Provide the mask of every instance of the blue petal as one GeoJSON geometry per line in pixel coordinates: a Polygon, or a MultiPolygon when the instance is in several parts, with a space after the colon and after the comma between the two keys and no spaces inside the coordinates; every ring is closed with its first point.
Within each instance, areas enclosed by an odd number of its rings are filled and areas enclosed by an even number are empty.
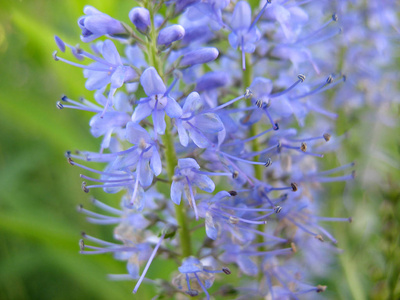
{"type": "Polygon", "coordinates": [[[126,138],[130,143],[138,145],[143,138],[146,143],[150,143],[151,139],[149,133],[143,128],[139,125],[133,122],[128,122],[126,126],[126,138]]]}
{"type": "Polygon", "coordinates": [[[197,258],[193,257],[188,257],[183,261],[182,266],[178,267],[178,270],[182,273],[192,273],[199,272],[203,271],[203,266],[201,262],[197,258]]]}
{"type": "Polygon", "coordinates": [[[182,146],[187,147],[189,140],[189,138],[186,129],[183,127],[182,122],[181,120],[177,119],[176,125],[178,132],[180,142],[182,146]]]}
{"type": "Polygon", "coordinates": [[[212,216],[209,212],[207,212],[205,218],[205,223],[206,233],[209,238],[213,240],[216,240],[218,236],[218,231],[215,227],[212,216]]]}
{"type": "Polygon", "coordinates": [[[165,111],[169,117],[173,118],[177,118],[181,116],[182,114],[182,109],[180,106],[173,98],[169,97],[168,96],[167,104],[165,107],[165,111]]]}
{"type": "Polygon", "coordinates": [[[166,127],[165,116],[165,112],[161,110],[154,110],[152,115],[154,127],[154,129],[158,134],[162,135],[165,133],[166,127]]]}
{"type": "Polygon", "coordinates": [[[200,96],[197,92],[191,92],[186,99],[183,107],[183,111],[184,113],[193,112],[200,108],[202,106],[203,102],[200,96]]]}
{"type": "Polygon", "coordinates": [[[245,1],[240,1],[235,6],[231,21],[231,26],[234,31],[241,30],[246,30],[250,27],[251,23],[251,19],[252,17],[250,5],[245,1]]]}
{"type": "Polygon", "coordinates": [[[150,162],[150,166],[154,174],[157,176],[161,173],[162,169],[162,165],[160,156],[156,148],[154,147],[153,146],[153,151],[152,156],[150,162]]]}
{"type": "Polygon", "coordinates": [[[151,96],[158,94],[164,94],[166,91],[166,87],[163,82],[161,78],[154,67],[148,67],[142,74],[140,80],[141,85],[142,85],[146,95],[151,96]]]}
{"type": "Polygon", "coordinates": [[[116,47],[112,41],[110,40],[105,40],[103,44],[102,50],[102,54],[105,59],[109,62],[116,65],[122,65],[121,59],[118,51],[116,47]]]}
{"type": "Polygon", "coordinates": [[[126,67],[120,66],[118,66],[116,70],[113,73],[111,77],[111,87],[113,88],[117,88],[121,87],[124,83],[126,70],[126,67]]]}
{"type": "Polygon", "coordinates": [[[153,178],[153,174],[150,168],[149,164],[149,160],[145,159],[142,159],[141,163],[140,161],[139,180],[141,186],[145,187],[149,186],[152,182],[153,178]]]}
{"type": "Polygon", "coordinates": [[[271,80],[266,78],[260,77],[256,77],[253,81],[250,87],[250,89],[252,92],[255,98],[268,97],[272,91],[273,87],[273,84],[271,80]]]}
{"type": "Polygon", "coordinates": [[[200,189],[209,193],[213,192],[215,188],[215,184],[214,183],[208,176],[201,174],[196,174],[196,175],[193,180],[193,184],[197,185],[200,189]]]}
{"type": "Polygon", "coordinates": [[[193,125],[198,128],[203,132],[210,133],[215,133],[220,131],[224,129],[224,127],[221,121],[217,115],[212,113],[203,113],[205,114],[200,114],[193,118],[193,125]]]}
{"type": "Polygon", "coordinates": [[[197,128],[189,128],[188,130],[190,137],[196,145],[200,148],[206,148],[211,145],[210,144],[210,143],[203,133],[197,128]]]}
{"type": "Polygon", "coordinates": [[[248,255],[240,254],[239,253],[237,260],[238,265],[241,270],[247,275],[252,276],[256,276],[258,273],[258,268],[256,264],[250,259],[248,255]]]}
{"type": "Polygon", "coordinates": [[[142,120],[147,117],[151,114],[153,110],[148,103],[141,103],[143,104],[138,104],[132,116],[132,121],[136,123],[138,123],[142,120]]]}
{"type": "Polygon", "coordinates": [[[175,204],[179,205],[181,201],[182,193],[183,189],[183,185],[182,183],[177,181],[173,181],[171,185],[171,194],[170,192],[171,199],[175,204]]]}
{"type": "Polygon", "coordinates": [[[200,169],[200,167],[196,161],[195,159],[191,158],[183,158],[178,160],[178,166],[180,169],[187,168],[191,168],[200,169]]]}

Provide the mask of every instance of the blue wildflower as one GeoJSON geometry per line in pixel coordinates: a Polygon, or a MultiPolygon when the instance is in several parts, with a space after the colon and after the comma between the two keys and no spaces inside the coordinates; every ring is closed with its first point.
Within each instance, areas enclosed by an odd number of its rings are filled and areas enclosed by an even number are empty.
{"type": "Polygon", "coordinates": [[[166,94],[167,90],[161,78],[158,74],[154,67],[150,67],[143,72],[140,78],[140,82],[148,98],[141,98],[132,116],[132,121],[136,123],[139,122],[151,114],[153,119],[154,129],[157,134],[164,134],[166,128],[165,117],[165,113],[172,118],[180,117],[182,113],[182,109],[179,105],[173,98],[166,94]]]}
{"type": "Polygon", "coordinates": [[[175,170],[175,174],[171,186],[171,199],[175,204],[179,205],[181,201],[182,194],[183,192],[190,205],[194,210],[197,219],[198,219],[198,215],[196,203],[195,198],[196,191],[193,186],[196,186],[202,190],[209,193],[213,192],[215,188],[215,184],[209,177],[205,175],[200,171],[200,167],[194,159],[190,158],[178,159],[178,165],[175,170]]]}

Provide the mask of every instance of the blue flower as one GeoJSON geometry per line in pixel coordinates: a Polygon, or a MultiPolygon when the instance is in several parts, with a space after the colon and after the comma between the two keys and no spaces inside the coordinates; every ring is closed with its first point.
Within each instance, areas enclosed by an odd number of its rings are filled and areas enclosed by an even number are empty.
{"type": "Polygon", "coordinates": [[[239,1],[236,5],[233,13],[230,25],[231,25],[232,31],[229,36],[229,41],[231,45],[234,49],[241,48],[242,54],[243,65],[243,69],[245,69],[244,57],[244,53],[253,53],[255,50],[255,43],[260,40],[261,35],[259,31],[256,26],[250,26],[253,24],[251,23],[252,15],[250,5],[244,1],[239,1]]]}
{"type": "Polygon", "coordinates": [[[139,122],[151,114],[153,119],[154,129],[157,134],[164,134],[166,128],[165,117],[165,113],[172,118],[180,117],[182,113],[182,109],[179,105],[173,98],[166,94],[167,89],[154,67],[149,67],[141,74],[140,82],[148,98],[141,98],[132,116],[132,121],[136,123],[139,122]]]}
{"type": "Polygon", "coordinates": [[[106,14],[103,13],[91,6],[85,6],[84,13],[87,15],[82,17],[78,20],[78,24],[82,31],[81,38],[83,42],[90,42],[104,35],[113,35],[126,33],[126,29],[122,25],[120,21],[114,19],[106,14]]]}
{"type": "Polygon", "coordinates": [[[178,269],[181,274],[180,274],[173,279],[173,284],[177,286],[178,289],[183,291],[187,294],[191,296],[196,296],[199,294],[199,290],[201,290],[205,293],[208,300],[211,298],[207,290],[212,286],[215,279],[215,273],[224,273],[228,275],[231,274],[231,271],[225,267],[220,270],[213,270],[208,267],[204,267],[200,260],[192,256],[191,256],[184,259],[181,266],[178,269]]]}
{"type": "Polygon", "coordinates": [[[186,99],[183,109],[182,116],[176,120],[176,124],[178,131],[180,143],[186,147],[189,141],[189,136],[199,148],[206,148],[212,144],[207,136],[209,134],[215,134],[225,129],[221,121],[217,115],[213,113],[197,112],[202,107],[202,100],[197,92],[192,92],[186,99]]]}
{"type": "Polygon", "coordinates": [[[190,158],[178,159],[178,165],[175,170],[175,175],[171,187],[171,199],[175,204],[179,205],[181,201],[182,194],[184,191],[185,196],[188,201],[190,206],[194,209],[197,220],[198,216],[197,208],[195,200],[195,195],[196,191],[193,186],[196,186],[202,190],[209,193],[213,192],[215,188],[215,184],[207,175],[201,174],[200,167],[194,159],[190,158]]]}

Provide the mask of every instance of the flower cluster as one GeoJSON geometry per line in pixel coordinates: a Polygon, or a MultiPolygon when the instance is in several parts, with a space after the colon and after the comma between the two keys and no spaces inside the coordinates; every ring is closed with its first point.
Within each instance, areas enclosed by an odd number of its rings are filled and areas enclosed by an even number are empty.
{"type": "MultiPolygon", "coordinates": [[[[151,284],[160,284],[145,276],[156,254],[177,261],[177,268],[169,284],[159,286],[160,293],[172,297],[176,294],[211,297],[213,283],[232,273],[242,274],[241,280],[246,287],[226,285],[215,291],[215,295],[231,299],[235,295],[273,299],[297,299],[302,296],[325,291],[326,286],[310,283],[310,276],[314,275],[337,253],[336,240],[323,223],[328,221],[351,222],[351,218],[333,218],[320,216],[320,202],[329,200],[327,195],[321,196],[322,185],[329,182],[350,181],[354,178],[353,162],[332,169],[320,171],[324,153],[336,151],[342,138],[335,134],[337,114],[327,109],[344,100],[359,106],[356,88],[360,80],[374,80],[375,74],[359,56],[365,52],[357,47],[347,51],[346,42],[339,35],[344,27],[359,28],[352,15],[361,1],[339,1],[337,7],[329,1],[311,1],[261,0],[258,6],[252,8],[247,1],[221,0],[178,0],[166,1],[144,0],[126,14],[132,24],[123,23],[90,6],[84,7],[85,16],[78,20],[83,43],[92,42],[90,52],[68,44],[58,37],[54,38],[60,51],[70,50],[78,62],[67,60],[54,51],[53,58],[83,69],[87,89],[94,91],[94,102],[84,99],[76,102],[64,95],[56,107],[82,110],[94,113],[89,125],[93,137],[102,137],[99,152],[66,152],[69,163],[97,176],[82,175],[84,193],[99,187],[107,193],[123,192],[119,209],[95,199],[92,203],[106,214],[91,211],[80,206],[78,210],[88,216],[88,221],[97,224],[115,224],[114,235],[116,242],[109,242],[84,234],[79,246],[83,254],[112,253],[116,259],[126,261],[127,273],[109,275],[113,279],[131,279],[136,281],[135,293],[145,279],[151,284]],[[353,60],[356,71],[348,70],[354,77],[349,81],[341,68],[344,60],[353,60]],[[105,164],[101,170],[91,168],[92,161],[105,164]]],[[[375,18],[385,18],[384,26],[396,26],[395,19],[390,13],[391,4],[385,2],[383,16],[375,12],[375,18]]],[[[367,28],[361,37],[358,30],[347,37],[351,42],[369,38],[367,28]]],[[[376,41],[383,37],[377,33],[373,37],[376,41]]],[[[372,11],[375,4],[364,4],[372,11]]]]}

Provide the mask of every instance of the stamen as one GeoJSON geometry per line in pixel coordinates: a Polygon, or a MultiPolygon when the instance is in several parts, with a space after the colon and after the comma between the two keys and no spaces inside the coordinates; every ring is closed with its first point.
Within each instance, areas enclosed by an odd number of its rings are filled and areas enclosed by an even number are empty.
{"type": "Polygon", "coordinates": [[[330,74],[329,76],[324,83],[323,83],[315,89],[308,92],[304,94],[288,98],[291,100],[294,100],[303,98],[323,91],[323,88],[330,84],[332,81],[332,77],[330,74]]]}
{"type": "Polygon", "coordinates": [[[232,104],[237,101],[247,97],[247,91],[249,90],[246,90],[246,94],[240,96],[225,103],[221,105],[216,107],[209,110],[205,110],[199,114],[214,112],[232,104]]]}
{"type": "Polygon", "coordinates": [[[312,175],[316,176],[329,175],[333,173],[339,172],[340,171],[345,170],[354,166],[355,164],[355,162],[354,162],[347,164],[330,170],[318,172],[312,175]]]}
{"type": "Polygon", "coordinates": [[[78,163],[74,161],[69,157],[68,156],[68,161],[71,165],[75,166],[75,165],[79,167],[89,171],[95,173],[108,176],[117,177],[123,177],[129,175],[127,174],[113,173],[103,172],[87,167],[78,163]]]}
{"type": "Polygon", "coordinates": [[[89,190],[86,186],[86,182],[83,181],[81,186],[82,190],[86,193],[89,193],[89,190]]]}
{"type": "Polygon", "coordinates": [[[150,265],[154,258],[156,254],[159,247],[160,247],[163,240],[165,236],[165,233],[164,233],[159,240],[154,249],[139,279],[133,291],[133,293],[137,293],[137,291],[147,272],[150,266],[150,265]]]}
{"type": "MultiPolygon", "coordinates": [[[[256,152],[252,152],[244,154],[243,157],[248,158],[248,157],[252,157],[266,153],[272,150],[276,149],[277,145],[274,145],[270,147],[260,151],[256,152]]],[[[272,163],[272,160],[269,158],[268,158],[265,164],[264,163],[265,167],[269,167],[272,163]]]]}
{"type": "Polygon", "coordinates": [[[199,278],[197,274],[198,273],[194,273],[195,276],[199,284],[206,295],[207,299],[208,300],[210,300],[210,296],[207,290],[199,278]]]}
{"type": "Polygon", "coordinates": [[[338,18],[336,14],[333,14],[330,20],[325,23],[318,29],[306,36],[296,41],[294,44],[297,44],[302,43],[306,41],[311,39],[311,38],[315,36],[319,33],[330,24],[330,23],[335,22],[339,19],[338,18]]]}
{"type": "MultiPolygon", "coordinates": [[[[269,129],[264,131],[256,135],[241,141],[239,142],[245,143],[253,140],[259,137],[260,137],[266,133],[272,131],[270,130],[274,130],[271,128],[269,129]]],[[[234,145],[238,143],[237,141],[229,143],[222,145],[225,146],[229,146],[234,145]]]]}
{"type": "Polygon", "coordinates": [[[269,95],[269,98],[275,98],[283,95],[289,92],[290,91],[300,83],[303,83],[305,80],[305,75],[301,74],[298,75],[298,80],[288,88],[278,93],[273,94],[269,95]]]}
{"type": "Polygon", "coordinates": [[[222,155],[232,159],[238,161],[250,164],[257,165],[265,165],[265,163],[261,162],[256,162],[243,159],[233,156],[221,151],[218,152],[222,154],[222,155]]]}
{"type": "Polygon", "coordinates": [[[71,65],[77,67],[89,70],[97,71],[102,72],[109,72],[113,70],[111,69],[103,68],[93,67],[76,63],[72,62],[57,56],[57,51],[54,51],[53,54],[53,59],[56,61],[61,61],[71,65]]]}

